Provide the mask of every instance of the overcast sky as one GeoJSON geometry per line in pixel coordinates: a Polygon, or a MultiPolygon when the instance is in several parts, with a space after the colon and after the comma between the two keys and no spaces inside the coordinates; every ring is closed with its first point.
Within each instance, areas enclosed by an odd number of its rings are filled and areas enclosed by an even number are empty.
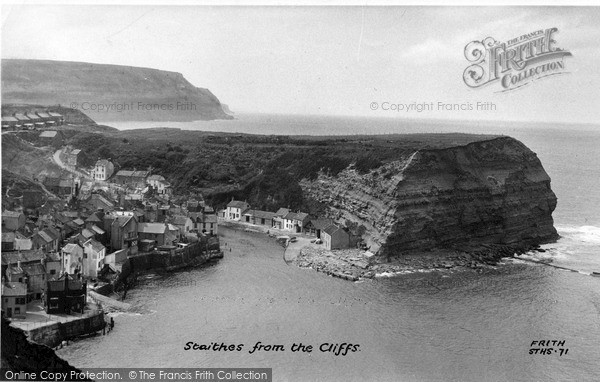
{"type": "Polygon", "coordinates": [[[432,7],[202,7],[176,6],[30,6],[14,5],[2,7],[2,58],[47,59],[140,66],[180,72],[195,86],[208,88],[234,111],[272,113],[355,115],[383,117],[396,117],[395,111],[371,110],[370,104],[425,102],[464,103],[493,102],[497,111],[429,112],[404,114],[408,117],[599,123],[600,119],[600,8],[512,7],[508,8],[432,7]],[[556,46],[570,51],[574,55],[565,59],[568,74],[548,77],[515,91],[499,93],[500,85],[476,89],[467,88],[461,77],[468,64],[463,52],[467,43],[490,36],[500,41],[506,41],[527,33],[557,26],[556,46]]]}

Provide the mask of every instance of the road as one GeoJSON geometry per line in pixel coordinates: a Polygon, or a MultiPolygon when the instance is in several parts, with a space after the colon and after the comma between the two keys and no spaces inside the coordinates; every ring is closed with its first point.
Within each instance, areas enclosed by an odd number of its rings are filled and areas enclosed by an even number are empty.
{"type": "Polygon", "coordinates": [[[85,179],[85,178],[89,178],[89,175],[87,175],[82,172],[77,170],[72,167],[65,164],[64,164],[60,158],[62,151],[63,150],[59,149],[53,155],[53,159],[56,164],[63,169],[75,175],[85,179]]]}

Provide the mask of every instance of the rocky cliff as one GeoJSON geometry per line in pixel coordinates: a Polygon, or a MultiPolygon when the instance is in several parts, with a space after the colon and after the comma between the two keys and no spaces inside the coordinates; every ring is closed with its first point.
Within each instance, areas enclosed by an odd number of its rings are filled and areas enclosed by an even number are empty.
{"type": "Polygon", "coordinates": [[[556,240],[557,233],[553,226],[552,213],[556,206],[557,199],[550,187],[550,179],[536,155],[522,143],[510,137],[501,137],[447,148],[418,150],[398,160],[389,162],[362,175],[351,166],[333,177],[321,172],[315,180],[303,180],[300,184],[305,196],[323,202],[329,206],[329,215],[341,223],[356,223],[366,245],[380,256],[393,256],[412,251],[439,248],[472,248],[484,244],[538,244],[556,240]]]}
{"type": "Polygon", "coordinates": [[[58,357],[52,349],[46,346],[37,344],[29,341],[22,330],[10,326],[8,321],[2,315],[1,364],[1,380],[19,379],[22,380],[32,380],[32,378],[24,377],[19,374],[20,378],[15,378],[15,374],[22,373],[27,373],[27,377],[35,373],[33,380],[46,380],[39,375],[43,371],[54,373],[67,373],[67,380],[90,380],[83,378],[79,378],[80,370],[72,366],[66,361],[58,357]],[[7,375],[12,376],[12,378],[6,378],[7,375]]]}
{"type": "Polygon", "coordinates": [[[2,59],[2,99],[4,103],[21,103],[47,105],[61,105],[79,109],[96,121],[181,121],[223,119],[232,119],[222,109],[220,101],[207,89],[196,87],[186,80],[181,73],[171,72],[147,68],[113,65],[42,60],[2,59]]]}

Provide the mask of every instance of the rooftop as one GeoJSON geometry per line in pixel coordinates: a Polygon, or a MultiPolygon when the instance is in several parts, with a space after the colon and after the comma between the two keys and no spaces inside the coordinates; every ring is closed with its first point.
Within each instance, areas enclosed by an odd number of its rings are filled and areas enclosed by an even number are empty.
{"type": "Polygon", "coordinates": [[[275,214],[276,216],[280,216],[282,217],[288,214],[291,211],[287,208],[279,208],[275,214]]]}
{"type": "Polygon", "coordinates": [[[2,283],[2,293],[1,291],[2,296],[26,296],[27,294],[27,285],[23,283],[13,282],[2,283]]]}
{"type": "Polygon", "coordinates": [[[53,138],[57,136],[57,131],[44,131],[38,136],[41,138],[53,138]]]}
{"type": "Polygon", "coordinates": [[[246,208],[248,205],[248,203],[243,201],[239,201],[233,200],[227,204],[227,207],[234,208],[246,208]]]}
{"type": "Polygon", "coordinates": [[[245,215],[250,215],[259,218],[271,219],[277,214],[275,213],[266,211],[256,210],[249,210],[245,212],[245,215]]]}
{"type": "Polygon", "coordinates": [[[78,252],[80,248],[77,244],[69,243],[62,248],[62,251],[68,253],[73,253],[78,252]]]}
{"type": "Polygon", "coordinates": [[[24,214],[20,212],[10,211],[7,210],[2,212],[2,216],[3,218],[8,217],[10,217],[17,218],[24,214]]]}
{"type": "Polygon", "coordinates": [[[30,250],[26,251],[22,251],[2,252],[1,256],[2,256],[2,265],[16,264],[20,261],[23,263],[34,262],[38,262],[46,256],[42,251],[38,250],[30,250]]]}
{"type": "Polygon", "coordinates": [[[95,252],[99,252],[106,248],[99,242],[93,239],[91,239],[84,243],[85,246],[88,246],[92,248],[95,252]]]}
{"type": "Polygon", "coordinates": [[[325,228],[324,232],[328,234],[328,235],[332,235],[340,230],[342,231],[344,230],[340,227],[334,224],[333,224],[325,228]]]}
{"type": "Polygon", "coordinates": [[[164,234],[168,228],[166,224],[162,223],[139,223],[138,228],[138,233],[159,234],[164,234]]]}
{"type": "Polygon", "coordinates": [[[105,159],[101,159],[96,162],[95,166],[108,166],[112,163],[111,162],[105,159]]]}

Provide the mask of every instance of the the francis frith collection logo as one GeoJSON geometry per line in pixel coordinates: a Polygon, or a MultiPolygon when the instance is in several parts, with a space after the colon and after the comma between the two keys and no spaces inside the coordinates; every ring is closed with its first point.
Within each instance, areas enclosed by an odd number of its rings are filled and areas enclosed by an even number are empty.
{"type": "Polygon", "coordinates": [[[502,91],[514,90],[530,83],[535,80],[545,77],[565,73],[565,57],[572,56],[570,52],[556,46],[557,42],[553,38],[559,28],[550,28],[543,30],[538,30],[501,43],[489,36],[481,41],[473,41],[466,45],[464,53],[466,58],[470,63],[463,73],[463,79],[467,86],[474,88],[478,88],[488,84],[499,83],[502,91]]]}

